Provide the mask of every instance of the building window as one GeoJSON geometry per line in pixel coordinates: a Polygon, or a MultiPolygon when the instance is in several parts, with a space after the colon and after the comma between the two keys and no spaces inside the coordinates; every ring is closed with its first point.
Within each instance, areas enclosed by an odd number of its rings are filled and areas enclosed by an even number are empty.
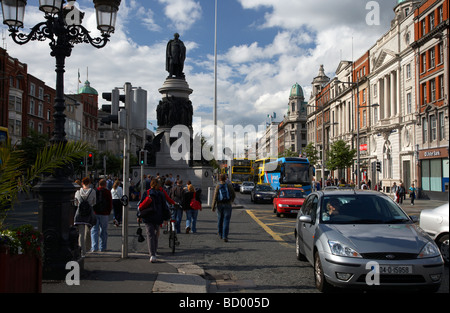
{"type": "Polygon", "coordinates": [[[373,92],[374,98],[377,98],[378,97],[378,93],[377,84],[374,84],[373,87],[373,92]]]}
{"type": "Polygon", "coordinates": [[[426,21],[425,19],[421,22],[422,24],[422,35],[423,37],[426,33],[426,21]]]}
{"type": "Polygon", "coordinates": [[[368,126],[366,124],[367,120],[366,119],[367,117],[366,110],[363,110],[363,127],[364,127],[368,126]]]}
{"type": "Polygon", "coordinates": [[[444,97],[444,87],[445,89],[444,82],[444,76],[442,75],[440,76],[439,77],[439,86],[440,90],[439,99],[443,99],[444,97]]]}
{"type": "Polygon", "coordinates": [[[407,101],[407,114],[411,114],[412,112],[412,97],[411,92],[408,92],[406,97],[407,101]]]}
{"type": "Polygon", "coordinates": [[[423,143],[427,143],[428,141],[428,122],[427,118],[422,118],[422,129],[423,139],[423,143]]]}
{"type": "Polygon", "coordinates": [[[41,118],[43,118],[44,114],[43,116],[44,113],[43,111],[44,107],[43,109],[43,104],[41,101],[38,106],[38,116],[41,118]]]}
{"type": "Polygon", "coordinates": [[[423,103],[421,104],[425,105],[427,102],[427,87],[425,82],[422,86],[422,90],[423,96],[422,94],[423,103]]]}
{"type": "Polygon", "coordinates": [[[444,113],[442,112],[440,113],[439,114],[439,138],[441,141],[446,139],[445,134],[445,122],[444,113]]]}
{"type": "Polygon", "coordinates": [[[374,108],[374,123],[375,125],[378,121],[378,108],[374,108]]]}
{"type": "Polygon", "coordinates": [[[439,55],[438,64],[442,64],[444,61],[444,47],[443,43],[441,43],[438,45],[439,55]]]}
{"type": "Polygon", "coordinates": [[[422,56],[422,66],[421,64],[422,68],[421,71],[423,74],[426,70],[426,53],[423,53],[422,56]]]}
{"type": "Polygon", "coordinates": [[[434,29],[435,23],[435,14],[433,11],[429,16],[429,29],[430,31],[434,29]]]}
{"type": "Polygon", "coordinates": [[[35,103],[34,99],[31,99],[30,102],[29,114],[31,115],[35,115],[35,103]]]}
{"type": "Polygon", "coordinates": [[[35,94],[35,84],[31,83],[30,84],[30,96],[33,96],[34,98],[35,94]]]}
{"type": "Polygon", "coordinates": [[[433,48],[429,50],[429,56],[430,60],[429,62],[430,68],[434,68],[436,63],[434,62],[436,61],[435,58],[435,48],[433,48]]]}
{"type": "Polygon", "coordinates": [[[437,139],[437,120],[435,115],[432,115],[430,118],[430,128],[431,142],[436,141],[437,139]]]}
{"type": "Polygon", "coordinates": [[[436,100],[436,84],[435,79],[432,79],[430,82],[430,101],[433,102],[436,100]]]}
{"type": "Polygon", "coordinates": [[[439,24],[443,22],[443,6],[441,5],[438,9],[438,22],[439,24]]]}
{"type": "Polygon", "coordinates": [[[406,78],[409,79],[411,78],[411,64],[407,64],[406,67],[406,78]]]}
{"type": "Polygon", "coordinates": [[[44,98],[44,89],[41,87],[39,87],[39,94],[38,96],[40,100],[43,100],[44,98]]]}

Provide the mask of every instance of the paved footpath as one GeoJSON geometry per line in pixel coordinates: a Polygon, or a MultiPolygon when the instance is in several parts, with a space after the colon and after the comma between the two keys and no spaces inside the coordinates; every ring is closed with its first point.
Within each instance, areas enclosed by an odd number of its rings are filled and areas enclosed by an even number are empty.
{"type": "MultiPolygon", "coordinates": [[[[168,242],[168,236],[161,233],[160,238],[157,263],[150,263],[148,251],[147,242],[138,243],[136,233],[138,227],[135,208],[129,210],[129,239],[128,258],[121,259],[122,243],[121,228],[116,228],[110,221],[108,231],[108,251],[102,252],[88,253],[84,261],[84,269],[81,274],[80,285],[69,286],[65,281],[43,281],[42,293],[153,293],[207,293],[207,281],[202,277],[206,274],[201,268],[185,260],[180,261],[169,251],[168,242]]],[[[144,234],[145,236],[145,228],[142,224],[144,234]]]]}

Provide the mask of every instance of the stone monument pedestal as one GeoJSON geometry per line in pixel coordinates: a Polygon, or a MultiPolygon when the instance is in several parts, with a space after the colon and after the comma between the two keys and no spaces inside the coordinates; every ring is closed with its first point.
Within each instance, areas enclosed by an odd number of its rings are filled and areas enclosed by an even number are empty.
{"type": "MultiPolygon", "coordinates": [[[[163,85],[159,90],[162,97],[157,109],[158,125],[156,136],[161,135],[160,149],[156,154],[156,167],[145,167],[144,174],[154,176],[158,173],[161,175],[172,174],[175,178],[178,174],[185,184],[189,179],[196,188],[202,188],[202,198],[206,199],[209,186],[213,188],[213,168],[209,166],[191,166],[193,141],[193,130],[192,125],[193,109],[192,104],[189,98],[193,91],[189,86],[185,79],[179,78],[167,78],[163,85]],[[183,151],[184,159],[179,159],[181,151],[176,155],[176,160],[170,150],[178,147],[177,142],[180,138],[180,134],[175,135],[179,137],[169,137],[173,128],[179,126],[185,130],[189,130],[189,134],[184,134],[185,138],[184,142],[189,151],[183,151]]],[[[133,168],[133,181],[137,182],[136,178],[140,177],[140,167],[138,168],[133,168]]]]}

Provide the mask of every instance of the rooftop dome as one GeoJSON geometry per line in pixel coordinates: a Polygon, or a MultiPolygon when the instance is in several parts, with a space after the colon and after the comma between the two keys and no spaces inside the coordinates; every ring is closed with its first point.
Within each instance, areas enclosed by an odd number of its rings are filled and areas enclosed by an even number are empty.
{"type": "Polygon", "coordinates": [[[290,96],[291,98],[296,97],[300,97],[304,98],[304,95],[303,90],[299,84],[297,82],[292,88],[290,94],[290,96]]]}
{"type": "Polygon", "coordinates": [[[90,86],[90,82],[88,81],[86,81],[84,86],[79,90],[79,94],[87,94],[98,95],[98,93],[95,89],[90,86]]]}

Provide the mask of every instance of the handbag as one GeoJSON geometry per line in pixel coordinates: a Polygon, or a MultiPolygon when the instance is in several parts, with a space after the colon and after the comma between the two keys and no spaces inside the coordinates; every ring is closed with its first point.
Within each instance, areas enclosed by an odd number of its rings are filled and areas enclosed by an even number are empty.
{"type": "Polygon", "coordinates": [[[138,207],[139,213],[139,217],[144,218],[146,218],[154,214],[155,212],[154,204],[153,206],[152,204],[153,200],[150,195],[149,190],[147,193],[147,196],[143,201],[139,203],[138,207]]]}
{"type": "Polygon", "coordinates": [[[195,191],[192,199],[190,203],[190,207],[194,210],[200,210],[202,209],[201,204],[197,199],[196,201],[196,194],[195,191]]]}

